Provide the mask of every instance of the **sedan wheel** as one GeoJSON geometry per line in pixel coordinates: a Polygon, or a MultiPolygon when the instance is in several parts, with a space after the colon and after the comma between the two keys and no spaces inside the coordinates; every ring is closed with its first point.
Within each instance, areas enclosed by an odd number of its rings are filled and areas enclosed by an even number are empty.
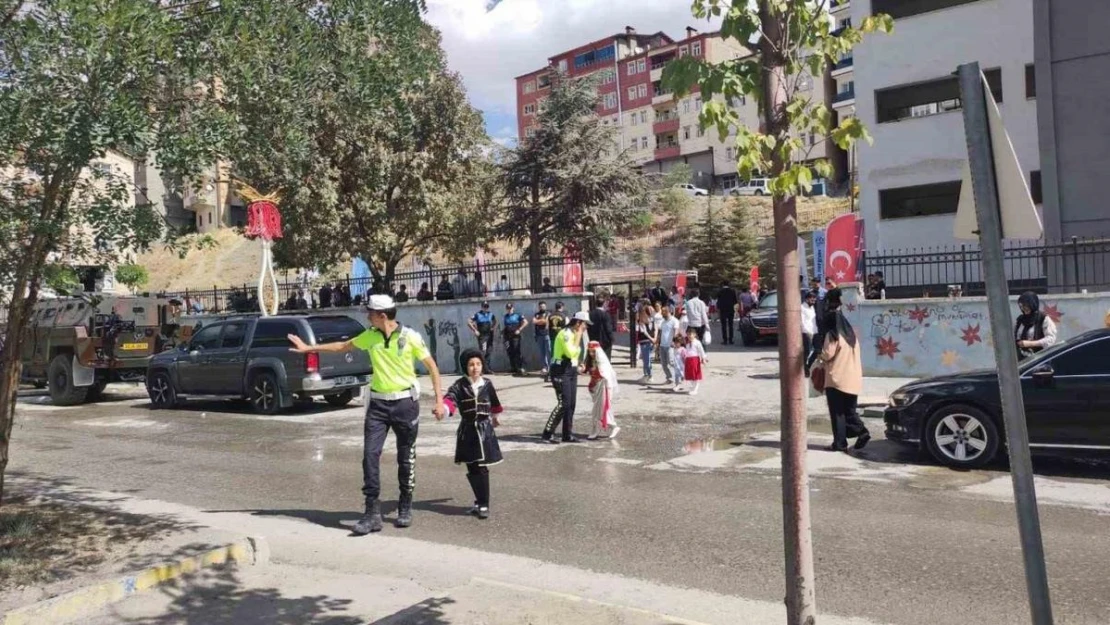
{"type": "Polygon", "coordinates": [[[997,453],[1000,443],[998,429],[992,420],[980,410],[967,406],[956,405],[943,408],[930,418],[926,427],[926,442],[930,452],[939,461],[952,467],[978,467],[988,463],[997,453]]]}
{"type": "Polygon", "coordinates": [[[156,409],[161,409],[172,408],[176,403],[176,393],[168,377],[165,373],[157,373],[151,379],[148,386],[148,394],[151,400],[152,407],[156,409]]]}

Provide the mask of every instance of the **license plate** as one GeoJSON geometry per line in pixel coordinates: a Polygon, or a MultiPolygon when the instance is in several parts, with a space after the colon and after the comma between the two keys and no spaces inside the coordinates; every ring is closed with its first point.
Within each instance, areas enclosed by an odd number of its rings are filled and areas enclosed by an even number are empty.
{"type": "Polygon", "coordinates": [[[353,386],[358,384],[358,380],[357,377],[351,376],[342,376],[334,379],[336,386],[353,386]]]}
{"type": "Polygon", "coordinates": [[[144,350],[148,348],[148,343],[125,343],[120,347],[124,350],[144,350]]]}
{"type": "Polygon", "coordinates": [[[759,328],[758,329],[758,333],[761,334],[776,334],[778,329],[759,328]]]}

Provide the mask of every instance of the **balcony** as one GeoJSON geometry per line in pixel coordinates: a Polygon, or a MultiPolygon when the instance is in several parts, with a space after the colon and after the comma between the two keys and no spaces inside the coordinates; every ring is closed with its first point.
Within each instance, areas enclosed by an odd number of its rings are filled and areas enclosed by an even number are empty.
{"type": "Polygon", "coordinates": [[[837,13],[846,10],[850,8],[850,0],[830,0],[829,9],[831,13],[837,13]]]}
{"type": "Polygon", "coordinates": [[[846,106],[849,104],[854,104],[855,97],[854,92],[854,86],[844,91],[836,94],[833,99],[833,106],[836,107],[846,106]]]}
{"type": "Polygon", "coordinates": [[[658,144],[654,152],[655,158],[657,160],[661,160],[678,157],[681,153],[680,145],[676,142],[667,142],[658,144]]]}
{"type": "Polygon", "coordinates": [[[849,55],[846,57],[839,60],[833,67],[832,71],[836,71],[847,68],[851,68],[853,65],[853,57],[849,55]]]}
{"type": "Polygon", "coordinates": [[[662,88],[657,81],[653,86],[653,96],[652,105],[668,102],[673,100],[673,93],[662,88]]]}
{"type": "Polygon", "coordinates": [[[677,115],[672,115],[665,117],[657,117],[653,125],[653,134],[666,134],[677,133],[679,126],[679,119],[677,115]]]}

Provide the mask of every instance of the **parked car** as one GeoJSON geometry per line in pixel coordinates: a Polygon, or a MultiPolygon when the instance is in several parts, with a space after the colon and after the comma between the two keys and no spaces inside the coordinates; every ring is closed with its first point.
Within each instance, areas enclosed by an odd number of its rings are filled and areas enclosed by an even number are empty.
{"type": "Polygon", "coordinates": [[[770,292],[760,299],[755,309],[750,312],[748,316],[741,317],[739,330],[743,346],[753,346],[761,340],[771,339],[778,340],[778,327],[777,292],[770,292]]]}
{"type": "Polygon", "coordinates": [[[296,334],[309,345],[348,340],[366,330],[362,324],[348,317],[339,315],[285,315],[274,317],[243,316],[221,319],[204,326],[191,336],[190,342],[152,357],[146,376],[146,386],[153,407],[158,409],[175,407],[185,395],[217,396],[247,399],[259,414],[274,414],[293,405],[295,395],[303,399],[322,395],[329,404],[339,407],[348,404],[363,385],[368,383],[371,370],[368,354],[362,352],[297,354],[291,351],[287,335],[296,334]]]}
{"type": "MultiPolygon", "coordinates": [[[[1046,350],[1021,363],[1019,369],[1031,447],[1034,452],[1055,449],[1110,448],[1110,358],[1110,329],[1099,329],[1080,335],[1046,350]]],[[[1003,423],[997,373],[993,370],[980,370],[919,380],[900,388],[892,394],[884,415],[887,438],[919,446],[944,465],[962,468],[982,466],[994,459],[1003,447],[1003,423]]]]}
{"type": "Polygon", "coordinates": [[[730,190],[730,195],[735,196],[760,196],[769,195],[768,182],[768,178],[754,178],[730,190]]]}
{"type": "Polygon", "coordinates": [[[708,192],[706,189],[700,188],[692,184],[687,183],[685,184],[678,184],[674,185],[674,188],[682,190],[691,196],[707,196],[708,192]]]}

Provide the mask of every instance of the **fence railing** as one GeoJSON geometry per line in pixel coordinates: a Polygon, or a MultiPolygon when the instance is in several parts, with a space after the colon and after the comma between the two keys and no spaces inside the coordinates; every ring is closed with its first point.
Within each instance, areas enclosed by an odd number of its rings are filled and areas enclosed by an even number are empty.
{"type": "MultiPolygon", "coordinates": [[[[284,310],[359,305],[372,293],[392,293],[395,297],[404,290],[409,301],[417,301],[424,284],[433,299],[451,299],[504,297],[532,292],[530,262],[526,260],[488,263],[473,262],[459,265],[431,266],[418,270],[396,273],[389,285],[370,277],[354,277],[347,275],[339,279],[298,280],[278,283],[280,307],[284,310]],[[449,289],[438,288],[446,277],[449,289]],[[325,284],[331,293],[320,293],[325,284]],[[324,301],[330,295],[330,302],[324,301]]],[[[189,309],[210,312],[238,311],[247,312],[257,310],[256,286],[251,283],[233,287],[190,288],[165,292],[184,298],[189,309]]],[[[584,265],[579,260],[569,261],[563,257],[545,257],[537,264],[541,279],[538,291],[556,293],[580,291],[584,282],[584,265]]]]}
{"type": "MultiPolygon", "coordinates": [[[[1008,244],[1004,250],[1004,265],[1011,295],[1029,290],[1042,293],[1110,290],[1110,239],[1082,239],[1075,237],[1067,241],[1055,242],[1024,242],[1008,244]]],[[[959,287],[963,295],[984,295],[985,289],[981,250],[974,244],[955,246],[864,253],[862,260],[862,271],[865,275],[881,271],[889,298],[933,296],[945,296],[950,287],[959,287]]]]}

